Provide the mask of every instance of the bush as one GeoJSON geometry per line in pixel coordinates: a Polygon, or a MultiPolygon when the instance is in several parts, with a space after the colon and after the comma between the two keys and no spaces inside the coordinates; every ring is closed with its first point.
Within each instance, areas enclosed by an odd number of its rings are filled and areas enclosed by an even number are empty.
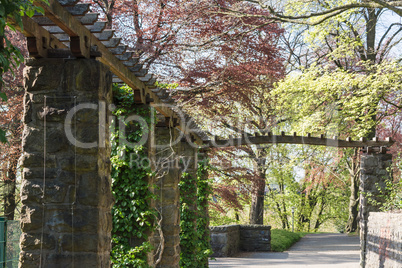
{"type": "Polygon", "coordinates": [[[292,232],[285,230],[276,229],[272,229],[271,232],[271,250],[277,252],[282,252],[286,250],[290,247],[295,243],[300,240],[303,236],[307,234],[306,232],[292,232]]]}

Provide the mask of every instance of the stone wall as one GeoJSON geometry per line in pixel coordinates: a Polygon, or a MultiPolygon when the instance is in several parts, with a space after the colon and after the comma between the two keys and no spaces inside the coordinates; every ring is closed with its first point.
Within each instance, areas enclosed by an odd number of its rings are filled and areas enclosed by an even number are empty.
{"type": "Polygon", "coordinates": [[[271,251],[271,226],[257,225],[240,225],[240,249],[243,251],[271,251]]]}
{"type": "Polygon", "coordinates": [[[211,248],[213,252],[212,257],[225,257],[232,256],[238,253],[240,249],[240,225],[226,225],[220,226],[210,227],[210,238],[211,248]]]}
{"type": "Polygon", "coordinates": [[[361,165],[360,184],[359,188],[360,192],[360,205],[359,209],[360,229],[361,259],[360,267],[365,268],[365,264],[367,248],[368,220],[369,213],[381,211],[379,208],[383,202],[383,201],[380,195],[380,189],[385,192],[385,181],[390,178],[389,169],[392,163],[392,155],[385,153],[374,153],[370,154],[364,153],[361,157],[361,165]],[[375,203],[368,201],[372,199],[376,201],[375,203]]]}
{"type": "Polygon", "coordinates": [[[365,267],[376,268],[380,267],[397,268],[402,267],[402,213],[398,213],[370,212],[368,220],[367,245],[365,267]]]}
{"type": "Polygon", "coordinates": [[[210,227],[211,236],[211,248],[213,252],[213,257],[226,257],[233,256],[240,251],[270,251],[271,233],[271,226],[259,225],[227,225],[221,226],[210,227]]]}
{"type": "Polygon", "coordinates": [[[112,226],[111,210],[112,202],[110,170],[110,146],[108,136],[108,107],[112,99],[111,85],[112,77],[107,67],[95,60],[87,59],[44,59],[36,60],[27,60],[24,71],[25,87],[24,111],[23,152],[21,163],[23,167],[23,176],[21,190],[21,220],[22,234],[21,239],[20,268],[41,267],[110,267],[111,232],[112,226]]]}

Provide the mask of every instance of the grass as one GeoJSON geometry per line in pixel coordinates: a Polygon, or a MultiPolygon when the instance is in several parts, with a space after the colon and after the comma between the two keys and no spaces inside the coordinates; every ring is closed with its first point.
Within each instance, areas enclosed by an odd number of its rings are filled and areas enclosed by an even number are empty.
{"type": "Polygon", "coordinates": [[[308,233],[306,232],[293,232],[285,230],[277,229],[272,229],[271,232],[271,250],[277,252],[282,252],[286,250],[299,240],[308,233]]]}

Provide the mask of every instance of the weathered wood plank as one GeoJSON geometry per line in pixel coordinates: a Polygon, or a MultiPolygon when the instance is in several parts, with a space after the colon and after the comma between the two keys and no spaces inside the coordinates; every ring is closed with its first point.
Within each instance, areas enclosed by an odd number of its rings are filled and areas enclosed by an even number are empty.
{"type": "Polygon", "coordinates": [[[142,77],[138,77],[142,82],[146,82],[150,81],[153,77],[153,74],[148,74],[142,77]]]}
{"type": "Polygon", "coordinates": [[[99,33],[93,33],[94,36],[97,37],[98,40],[102,41],[106,41],[113,37],[114,33],[114,30],[106,29],[101,32],[99,33]]]}
{"type": "MultiPolygon", "coordinates": [[[[132,58],[127,61],[123,61],[123,64],[128,67],[132,67],[136,65],[139,61],[139,58],[137,57],[133,57],[135,58],[132,58]]],[[[118,56],[117,54],[116,56],[118,56]]]]}
{"type": "Polygon", "coordinates": [[[97,22],[99,14],[100,13],[88,13],[86,14],[82,17],[79,18],[79,21],[84,25],[91,25],[97,22]]]}
{"type": "Polygon", "coordinates": [[[52,35],[45,29],[33,20],[27,17],[22,17],[23,27],[23,31],[15,21],[12,21],[9,17],[9,22],[17,29],[23,33],[27,38],[27,43],[28,49],[30,56],[38,58],[43,57],[47,57],[48,49],[67,48],[63,43],[59,41],[56,37],[52,35]]]}
{"type": "Polygon", "coordinates": [[[92,25],[85,25],[85,27],[91,31],[93,33],[98,33],[102,32],[105,28],[106,26],[106,22],[96,22],[92,25]]]}
{"type": "Polygon", "coordinates": [[[122,61],[127,61],[131,59],[132,59],[133,53],[134,52],[126,52],[121,55],[116,55],[116,59],[117,58],[122,61]]]}
{"type": "Polygon", "coordinates": [[[54,34],[54,35],[59,41],[64,42],[69,42],[70,40],[70,36],[64,33],[62,34],[54,34]]]}
{"type": "Polygon", "coordinates": [[[72,6],[76,4],[79,0],[58,0],[59,3],[63,6],[72,6]]]}
{"type": "Polygon", "coordinates": [[[155,87],[155,84],[157,79],[154,77],[152,78],[148,81],[144,83],[150,88],[153,87],[155,87]]]}
{"type": "Polygon", "coordinates": [[[61,34],[65,33],[63,29],[62,29],[58,26],[42,26],[48,31],[49,31],[50,34],[61,34]]]}
{"type": "Polygon", "coordinates": [[[266,136],[244,136],[240,138],[236,138],[221,140],[210,140],[203,143],[208,147],[225,147],[245,145],[256,144],[296,144],[317,145],[321,146],[345,148],[353,147],[358,148],[358,147],[373,146],[377,147],[382,146],[390,146],[394,143],[391,141],[350,141],[334,139],[329,139],[318,137],[311,137],[280,135],[270,135],[266,136]]]}
{"type": "Polygon", "coordinates": [[[138,64],[133,67],[130,67],[129,70],[133,72],[137,72],[141,70],[143,68],[143,64],[138,64]]]}
{"type": "MultiPolygon", "coordinates": [[[[76,18],[84,25],[91,25],[95,23],[97,21],[99,13],[89,13],[82,16],[77,16],[76,18]]],[[[31,18],[40,25],[43,26],[55,26],[56,24],[50,19],[44,16],[35,16],[31,18]]]]}
{"type": "Polygon", "coordinates": [[[148,71],[148,69],[143,68],[140,70],[133,73],[138,77],[145,77],[147,75],[148,71]]]}
{"type": "Polygon", "coordinates": [[[124,53],[125,53],[125,52],[127,48],[127,46],[116,46],[118,47],[109,49],[110,52],[115,55],[120,55],[124,53]]]}
{"type": "Polygon", "coordinates": [[[110,40],[106,41],[100,41],[108,48],[114,48],[118,46],[120,44],[121,38],[111,38],[110,40]]]}
{"type": "Polygon", "coordinates": [[[72,6],[66,6],[65,8],[68,12],[74,16],[78,16],[85,15],[88,11],[89,13],[90,4],[76,4],[72,6]]]}

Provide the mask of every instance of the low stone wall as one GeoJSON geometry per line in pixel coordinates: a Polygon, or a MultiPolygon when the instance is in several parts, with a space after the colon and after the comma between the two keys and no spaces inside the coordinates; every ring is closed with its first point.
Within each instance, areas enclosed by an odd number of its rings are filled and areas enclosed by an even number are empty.
{"type": "Polygon", "coordinates": [[[210,227],[211,235],[211,248],[213,252],[212,257],[229,257],[234,255],[240,251],[270,251],[271,231],[270,233],[271,227],[263,225],[226,225],[222,226],[210,227]]]}
{"type": "Polygon", "coordinates": [[[365,266],[366,268],[371,267],[382,267],[397,268],[402,267],[402,213],[394,213],[370,212],[368,220],[367,247],[365,266]]]}
{"type": "Polygon", "coordinates": [[[259,225],[240,225],[240,250],[245,251],[271,251],[271,226],[259,225]]]}
{"type": "Polygon", "coordinates": [[[239,251],[240,245],[240,225],[224,225],[220,226],[210,227],[210,231],[211,241],[210,239],[211,248],[213,252],[212,257],[226,257],[235,255],[239,251]]]}

